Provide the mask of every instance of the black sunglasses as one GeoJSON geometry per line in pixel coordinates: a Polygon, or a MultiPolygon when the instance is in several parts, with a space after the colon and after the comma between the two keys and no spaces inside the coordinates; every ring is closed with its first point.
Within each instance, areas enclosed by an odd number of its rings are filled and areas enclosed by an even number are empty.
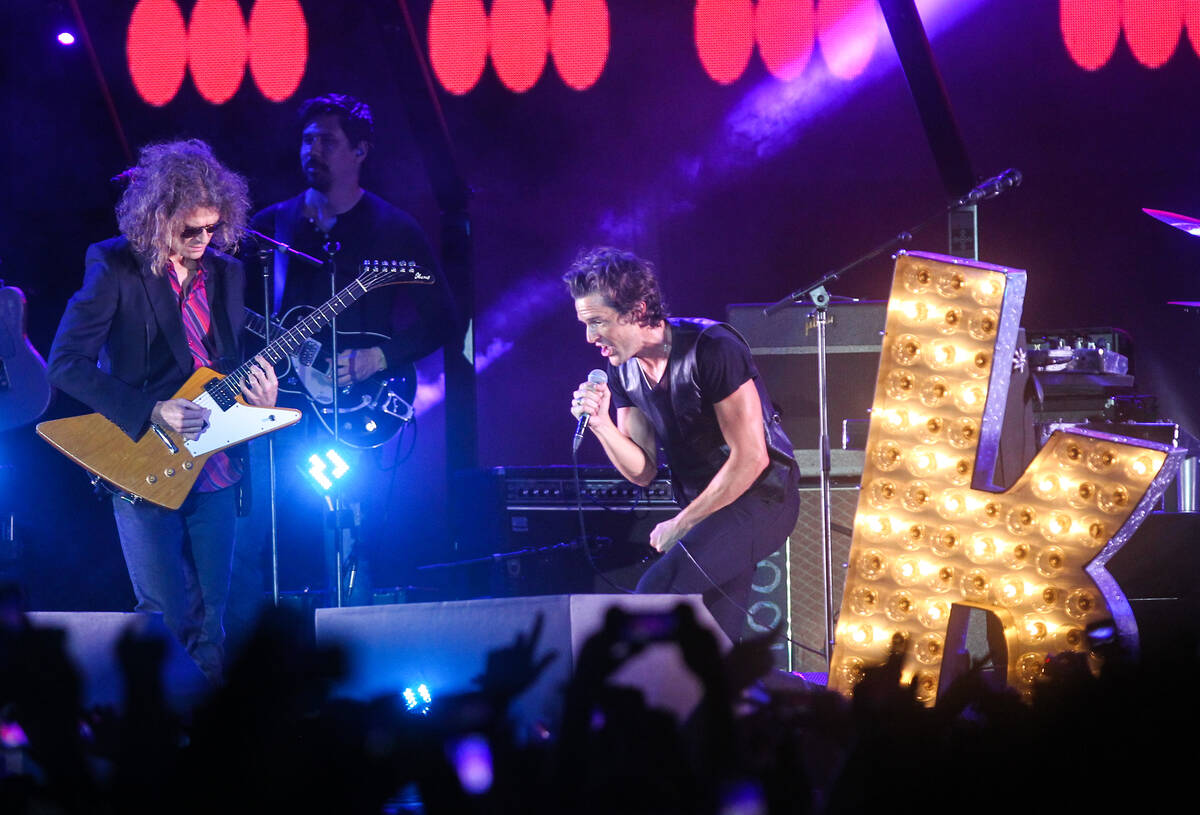
{"type": "Polygon", "coordinates": [[[219,221],[214,224],[191,227],[186,227],[180,232],[182,240],[190,240],[199,237],[205,232],[211,237],[217,230],[223,226],[223,222],[219,221]]]}

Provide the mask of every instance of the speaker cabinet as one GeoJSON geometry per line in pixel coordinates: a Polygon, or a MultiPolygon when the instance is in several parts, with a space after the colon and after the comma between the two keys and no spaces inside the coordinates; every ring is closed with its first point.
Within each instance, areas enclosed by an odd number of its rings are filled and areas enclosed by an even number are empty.
{"type": "MultiPolygon", "coordinates": [[[[728,321],[745,337],[787,434],[802,459],[812,458],[812,466],[801,465],[804,476],[816,476],[817,459],[804,453],[818,448],[819,422],[817,368],[817,333],[807,320],[813,306],[796,305],[769,316],[762,315],[764,304],[732,304],[727,307],[728,321]]],[[[852,474],[838,469],[844,419],[860,424],[867,420],[878,372],[887,304],[882,302],[831,304],[826,335],[828,393],[828,430],[835,455],[835,475],[852,474]]]]}
{"type": "Polygon", "coordinates": [[[1189,645],[1194,649],[1200,641],[1200,513],[1175,513],[1155,512],[1149,514],[1138,529],[1109,562],[1108,569],[1129,601],[1138,625],[1142,653],[1151,658],[1175,654],[1189,645]]]}
{"type": "MultiPolygon", "coordinates": [[[[787,607],[790,618],[791,638],[803,647],[793,645],[791,669],[797,671],[824,671],[827,667],[826,659],[821,654],[825,638],[824,611],[825,606],[822,556],[820,492],[818,488],[805,486],[801,490],[801,507],[797,523],[786,548],[789,601],[787,607]]],[[[832,551],[833,569],[833,613],[840,609],[855,514],[859,495],[858,487],[836,486],[831,488],[832,551]]]]}

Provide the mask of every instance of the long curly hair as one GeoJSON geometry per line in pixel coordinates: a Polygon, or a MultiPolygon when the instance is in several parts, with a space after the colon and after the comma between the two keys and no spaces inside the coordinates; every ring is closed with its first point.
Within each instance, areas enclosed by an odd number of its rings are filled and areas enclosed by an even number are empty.
{"type": "Polygon", "coordinates": [[[138,254],[149,260],[154,274],[161,276],[167,267],[172,241],[182,232],[184,220],[197,208],[211,208],[219,211],[221,224],[213,236],[211,245],[226,251],[234,251],[246,222],[250,204],[247,182],[242,176],[224,166],[216,157],[208,144],[198,139],[151,144],[141,148],[138,164],[129,171],[129,184],[118,202],[116,213],[119,228],[138,254]]]}
{"type": "Polygon", "coordinates": [[[597,293],[623,317],[629,317],[640,301],[646,305],[637,323],[643,326],[658,326],[666,318],[667,312],[653,263],[629,252],[610,247],[598,247],[579,254],[563,278],[572,297],[576,299],[597,293]]]}

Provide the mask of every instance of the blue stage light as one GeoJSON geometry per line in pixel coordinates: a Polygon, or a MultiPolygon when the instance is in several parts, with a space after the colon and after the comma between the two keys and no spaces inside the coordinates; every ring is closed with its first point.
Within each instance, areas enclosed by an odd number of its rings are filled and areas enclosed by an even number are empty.
{"type": "Polygon", "coordinates": [[[329,449],[323,453],[314,453],[306,458],[307,467],[301,468],[316,486],[323,492],[331,490],[335,482],[343,478],[351,469],[346,460],[334,449],[329,449]]]}
{"type": "Polygon", "coordinates": [[[340,479],[350,470],[349,465],[335,450],[331,449],[326,452],[326,459],[333,464],[332,475],[334,479],[340,479]]]}
{"type": "Polygon", "coordinates": [[[63,30],[58,33],[56,38],[59,43],[64,46],[72,46],[76,41],[76,37],[71,31],[63,30]]]}
{"type": "Polygon", "coordinates": [[[428,713],[432,702],[432,696],[427,686],[423,682],[415,688],[407,687],[402,691],[402,696],[405,702],[406,711],[423,715],[428,713]]]}

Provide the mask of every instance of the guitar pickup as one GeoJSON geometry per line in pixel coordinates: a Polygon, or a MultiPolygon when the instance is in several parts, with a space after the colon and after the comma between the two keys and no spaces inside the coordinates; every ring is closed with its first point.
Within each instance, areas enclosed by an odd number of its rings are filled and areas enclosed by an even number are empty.
{"type": "Polygon", "coordinates": [[[204,389],[222,411],[228,410],[236,402],[236,390],[233,388],[221,388],[221,379],[215,378],[210,380],[204,385],[204,389]]]}
{"type": "Polygon", "coordinates": [[[321,343],[317,340],[309,338],[302,343],[296,355],[298,363],[303,366],[310,367],[312,366],[321,349],[321,343]]]}

